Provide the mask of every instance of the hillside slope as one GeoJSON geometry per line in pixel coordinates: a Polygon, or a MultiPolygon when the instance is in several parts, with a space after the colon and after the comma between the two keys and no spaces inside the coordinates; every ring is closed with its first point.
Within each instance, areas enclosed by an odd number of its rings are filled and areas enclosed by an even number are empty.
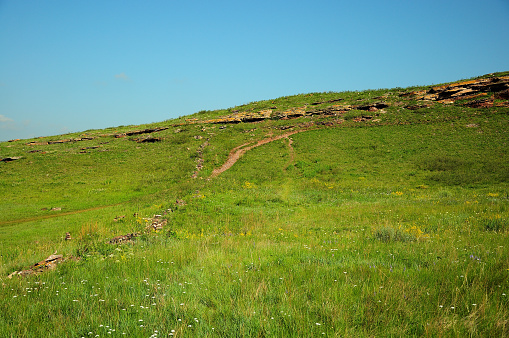
{"type": "Polygon", "coordinates": [[[452,335],[509,336],[509,261],[506,241],[509,230],[509,163],[508,146],[509,73],[499,73],[443,85],[353,92],[305,94],[252,103],[220,111],[203,111],[188,117],[146,125],[122,127],[27,140],[14,140],[0,144],[0,282],[0,336],[84,336],[102,334],[201,336],[289,336],[452,335]]]}

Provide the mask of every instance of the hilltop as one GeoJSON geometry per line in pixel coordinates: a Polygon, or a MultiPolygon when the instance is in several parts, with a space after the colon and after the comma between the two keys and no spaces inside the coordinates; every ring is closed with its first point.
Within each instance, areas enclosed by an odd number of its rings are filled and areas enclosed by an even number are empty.
{"type": "Polygon", "coordinates": [[[131,336],[313,336],[448,335],[509,336],[509,260],[507,255],[509,158],[508,153],[509,71],[439,85],[347,92],[314,93],[283,97],[139,126],[124,126],[69,134],[0,143],[0,293],[0,336],[82,336],[125,333],[131,336]]]}

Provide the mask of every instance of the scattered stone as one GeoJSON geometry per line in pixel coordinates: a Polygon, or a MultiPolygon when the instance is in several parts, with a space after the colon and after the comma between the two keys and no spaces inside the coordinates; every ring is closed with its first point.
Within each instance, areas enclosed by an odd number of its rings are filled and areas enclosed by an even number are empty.
{"type": "MultiPolygon", "coordinates": [[[[163,228],[167,223],[167,219],[160,219],[159,217],[154,217],[150,226],[154,231],[158,231],[163,229],[163,228]]],[[[161,215],[157,215],[155,216],[159,216],[161,215]]]]}
{"type": "Polygon", "coordinates": [[[116,222],[120,220],[122,220],[127,216],[123,215],[122,216],[118,216],[114,218],[115,223],[116,222]]]}
{"type": "Polygon", "coordinates": [[[138,233],[129,233],[129,234],[117,236],[111,239],[108,243],[111,244],[116,244],[124,242],[130,242],[132,239],[133,238],[138,236],[138,233]]]}
{"type": "Polygon", "coordinates": [[[63,256],[59,255],[53,254],[44,260],[35,264],[32,268],[32,270],[36,269],[49,268],[51,269],[55,267],[57,263],[59,263],[63,260],[63,256]]]}
{"type": "Polygon", "coordinates": [[[199,173],[203,168],[204,163],[203,152],[203,151],[209,144],[207,138],[207,141],[200,145],[200,146],[197,151],[197,155],[198,155],[196,159],[197,164],[196,165],[196,170],[192,175],[191,177],[193,178],[197,178],[199,173]]]}
{"type": "Polygon", "coordinates": [[[179,206],[185,206],[187,204],[184,200],[178,199],[176,199],[176,204],[179,206]]]}
{"type": "Polygon", "coordinates": [[[60,207],[55,207],[50,210],[51,211],[60,211],[63,209],[60,207]]]}
{"type": "Polygon", "coordinates": [[[72,238],[70,232],[67,232],[65,238],[65,240],[71,240],[72,238]]]}

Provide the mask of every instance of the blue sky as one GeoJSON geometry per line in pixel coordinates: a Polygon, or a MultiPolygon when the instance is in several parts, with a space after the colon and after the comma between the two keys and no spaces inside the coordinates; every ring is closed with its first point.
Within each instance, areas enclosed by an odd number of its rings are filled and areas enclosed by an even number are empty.
{"type": "Polygon", "coordinates": [[[117,126],[157,122],[200,111],[231,107],[255,101],[302,93],[400,87],[446,82],[509,69],[509,0],[391,1],[281,1],[277,0],[265,1],[126,1],[0,0],[0,141],[51,135],[117,126]]]}

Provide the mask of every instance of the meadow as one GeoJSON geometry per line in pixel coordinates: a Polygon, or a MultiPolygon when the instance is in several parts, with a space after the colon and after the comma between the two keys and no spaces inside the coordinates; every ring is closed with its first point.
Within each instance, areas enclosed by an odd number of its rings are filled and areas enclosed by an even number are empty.
{"type": "Polygon", "coordinates": [[[466,99],[449,103],[422,101],[413,92],[430,90],[432,86],[338,93],[313,93],[262,101],[218,111],[204,111],[187,117],[139,126],[125,126],[0,144],[0,157],[23,157],[17,160],[0,162],[0,337],[261,337],[483,336],[509,337],[509,201],[508,108],[494,92],[485,93],[495,103],[490,107],[469,107],[466,99]],[[299,132],[250,149],[230,168],[213,178],[211,173],[225,162],[233,148],[291,132],[299,132]],[[241,112],[256,112],[271,109],[274,117],[251,122],[219,123],[209,121],[241,112]],[[11,273],[25,270],[54,253],[61,254],[64,260],[53,268],[24,276],[11,273]],[[289,118],[276,115],[304,105],[310,114],[289,118]],[[113,237],[130,233],[138,234],[130,240],[110,244],[113,237]],[[152,228],[153,219],[167,220],[161,230],[152,228]],[[386,108],[364,108],[382,101],[388,104],[386,108]],[[160,127],[156,132],[131,133],[160,127]],[[64,239],[68,231],[73,239],[64,239]]]}

